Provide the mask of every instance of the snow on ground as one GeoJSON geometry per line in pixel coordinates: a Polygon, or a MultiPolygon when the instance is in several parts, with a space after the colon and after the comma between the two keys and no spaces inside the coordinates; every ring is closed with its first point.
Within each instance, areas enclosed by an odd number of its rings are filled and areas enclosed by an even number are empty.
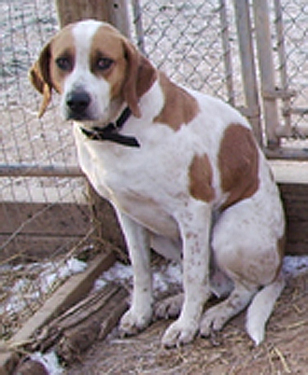
{"type": "MultiPolygon", "coordinates": [[[[171,263],[169,264],[164,264],[159,267],[154,265],[153,270],[153,285],[155,294],[167,292],[170,287],[175,286],[177,287],[181,285],[182,273],[180,265],[175,263],[171,263]]],[[[94,287],[96,290],[101,288],[105,286],[108,282],[114,282],[130,288],[132,287],[133,277],[133,273],[132,266],[123,264],[117,261],[110,269],[102,274],[97,280],[94,287]]]]}
{"type": "Polygon", "coordinates": [[[75,258],[70,258],[64,262],[62,261],[39,263],[33,263],[25,265],[11,266],[5,265],[0,267],[0,278],[2,282],[1,291],[8,297],[0,301],[0,317],[4,314],[17,314],[21,311],[29,307],[32,303],[36,303],[41,300],[49,294],[67,278],[72,275],[86,270],[87,264],[75,258]],[[15,278],[8,281],[4,278],[10,279],[7,275],[16,275],[15,278]]]}
{"type": "MultiPolygon", "coordinates": [[[[0,303],[0,315],[4,314],[17,313],[28,307],[30,303],[34,303],[52,291],[67,278],[72,275],[77,273],[82,272],[86,269],[87,264],[75,258],[70,258],[65,263],[57,262],[35,263],[28,265],[18,265],[8,270],[7,266],[0,267],[0,275],[4,272],[4,267],[6,267],[5,271],[24,275],[17,278],[12,284],[2,289],[8,293],[9,297],[0,303]],[[39,275],[36,283],[33,283],[33,275],[39,275]]],[[[179,288],[181,286],[182,274],[181,265],[174,263],[170,263],[153,267],[153,280],[154,292],[156,296],[167,291],[173,287],[179,288]]],[[[118,283],[131,289],[133,280],[133,271],[131,266],[117,262],[110,269],[102,274],[96,281],[94,287],[94,291],[103,288],[107,283],[112,282],[118,283]]],[[[293,278],[308,272],[308,256],[285,256],[283,264],[283,269],[287,278],[293,278]]]]}
{"type": "Polygon", "coordinates": [[[306,273],[308,273],[308,256],[286,256],[284,257],[283,266],[283,270],[287,278],[289,278],[287,277],[293,278],[297,277],[306,273]]]}
{"type": "MultiPolygon", "coordinates": [[[[153,277],[154,293],[167,292],[171,285],[180,286],[182,282],[182,274],[181,265],[174,263],[166,264],[164,264],[160,267],[154,267],[153,277]]],[[[110,269],[102,274],[97,280],[94,287],[95,289],[99,289],[105,286],[109,282],[115,282],[125,286],[132,287],[133,277],[133,273],[132,266],[123,264],[117,261],[110,269]]],[[[287,278],[294,278],[306,273],[308,274],[308,255],[306,256],[285,256],[283,263],[283,270],[287,278]]]]}
{"type": "Polygon", "coordinates": [[[44,366],[47,371],[48,375],[60,375],[64,373],[64,371],[60,365],[59,366],[58,358],[55,352],[54,353],[53,351],[45,354],[38,352],[33,353],[30,358],[35,361],[40,362],[44,366]]]}

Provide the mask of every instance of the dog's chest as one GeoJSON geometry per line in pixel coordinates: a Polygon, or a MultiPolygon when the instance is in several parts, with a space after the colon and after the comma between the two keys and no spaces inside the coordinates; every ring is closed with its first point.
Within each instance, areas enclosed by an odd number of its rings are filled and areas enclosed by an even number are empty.
{"type": "Polygon", "coordinates": [[[177,224],[173,218],[173,213],[185,188],[185,176],[178,168],[169,165],[160,157],[137,149],[121,150],[122,146],[113,146],[114,152],[108,152],[108,144],[96,145],[88,141],[81,140],[77,136],[77,145],[79,162],[82,169],[98,193],[112,203],[116,208],[132,217],[146,227],[156,233],[171,238],[179,237],[177,224]]]}

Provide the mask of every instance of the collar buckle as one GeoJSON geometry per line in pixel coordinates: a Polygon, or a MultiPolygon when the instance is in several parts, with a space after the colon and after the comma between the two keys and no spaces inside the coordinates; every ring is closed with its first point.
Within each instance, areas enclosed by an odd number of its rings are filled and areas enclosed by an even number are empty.
{"type": "Polygon", "coordinates": [[[107,126],[102,128],[98,127],[94,127],[91,131],[80,126],[81,132],[91,140],[104,141],[109,141],[117,143],[125,146],[132,147],[140,147],[138,140],[134,137],[122,135],[118,132],[123,126],[130,116],[132,111],[127,106],[123,111],[118,119],[114,122],[110,122],[107,126]]]}

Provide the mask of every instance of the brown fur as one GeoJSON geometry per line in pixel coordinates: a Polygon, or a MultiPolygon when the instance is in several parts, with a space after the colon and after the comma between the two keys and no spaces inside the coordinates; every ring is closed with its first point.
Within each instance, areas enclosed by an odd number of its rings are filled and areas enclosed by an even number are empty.
{"type": "Polygon", "coordinates": [[[161,72],[159,77],[161,86],[165,97],[165,104],[160,114],[154,118],[154,122],[157,122],[169,125],[173,129],[176,131],[184,124],[188,124],[197,115],[199,111],[199,107],[197,102],[195,98],[194,98],[180,87],[174,84],[161,72]]]}
{"type": "Polygon", "coordinates": [[[201,156],[195,155],[189,168],[189,178],[190,182],[189,189],[192,196],[197,199],[202,201],[209,202],[213,200],[215,196],[214,190],[212,186],[212,175],[213,175],[211,166],[207,155],[205,154],[201,156]]]}
{"type": "Polygon", "coordinates": [[[225,209],[234,204],[244,199],[252,196],[257,190],[259,185],[258,172],[258,150],[251,130],[239,124],[231,124],[225,131],[221,143],[218,158],[219,168],[221,175],[221,185],[223,192],[228,193],[228,196],[221,209],[225,209]]]}

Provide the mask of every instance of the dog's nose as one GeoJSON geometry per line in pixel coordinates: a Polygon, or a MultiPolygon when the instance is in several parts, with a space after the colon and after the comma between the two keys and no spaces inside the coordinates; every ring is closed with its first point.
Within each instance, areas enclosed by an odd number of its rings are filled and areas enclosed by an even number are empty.
{"type": "Polygon", "coordinates": [[[82,114],[86,109],[89,106],[91,99],[89,94],[85,92],[81,91],[82,92],[74,92],[68,95],[66,102],[67,105],[70,109],[72,113],[78,114],[82,114]]]}

